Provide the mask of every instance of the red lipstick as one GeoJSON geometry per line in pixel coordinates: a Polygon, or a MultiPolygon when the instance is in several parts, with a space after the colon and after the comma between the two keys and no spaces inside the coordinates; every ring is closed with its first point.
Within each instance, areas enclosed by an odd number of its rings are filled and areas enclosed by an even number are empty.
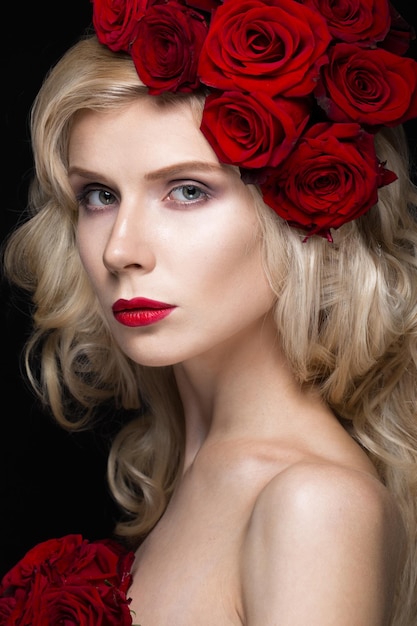
{"type": "Polygon", "coordinates": [[[149,325],[157,322],[163,319],[172,312],[175,306],[166,303],[144,298],[134,298],[130,300],[120,299],[115,302],[112,307],[114,317],[120,323],[126,326],[135,327],[140,327],[149,325]]]}

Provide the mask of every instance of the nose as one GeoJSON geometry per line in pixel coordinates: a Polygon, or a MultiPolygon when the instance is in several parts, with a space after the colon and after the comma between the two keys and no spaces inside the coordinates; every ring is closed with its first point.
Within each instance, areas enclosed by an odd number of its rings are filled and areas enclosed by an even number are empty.
{"type": "Polygon", "coordinates": [[[126,205],[121,204],[118,211],[103,252],[103,263],[110,273],[116,273],[136,268],[146,272],[151,271],[155,265],[154,243],[154,230],[147,211],[139,209],[136,204],[126,205]]]}

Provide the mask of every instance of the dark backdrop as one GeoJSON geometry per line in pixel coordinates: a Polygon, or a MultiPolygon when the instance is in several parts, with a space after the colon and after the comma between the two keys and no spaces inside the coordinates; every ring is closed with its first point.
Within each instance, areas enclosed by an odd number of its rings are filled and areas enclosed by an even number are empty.
{"type": "MultiPolygon", "coordinates": [[[[41,540],[76,531],[91,539],[109,536],[113,527],[116,511],[106,486],[107,431],[102,424],[94,432],[69,434],[56,426],[48,412],[41,409],[21,373],[20,354],[29,326],[29,304],[3,285],[1,295],[1,394],[2,398],[0,430],[0,577],[33,545],[41,540]]],[[[1,81],[2,164],[1,238],[16,224],[25,204],[32,163],[28,132],[28,115],[31,104],[47,70],[83,32],[91,23],[91,5],[89,0],[72,0],[67,3],[31,2],[8,9],[7,26],[14,47],[2,49],[6,74],[1,81]]]]}
{"type": "MultiPolygon", "coordinates": [[[[91,433],[68,434],[56,426],[49,414],[38,406],[20,371],[20,352],[29,328],[29,307],[25,300],[16,300],[16,295],[3,286],[1,294],[1,383],[2,400],[0,432],[0,577],[30,547],[41,540],[72,532],[79,532],[91,539],[110,535],[116,515],[116,510],[106,487],[105,470],[108,437],[104,423],[91,433]]],[[[73,0],[67,4],[39,2],[8,8],[5,23],[14,45],[2,46],[5,74],[2,78],[1,107],[3,171],[1,203],[1,238],[15,225],[25,204],[32,163],[27,124],[30,105],[47,70],[91,23],[91,6],[89,0],[73,0]]],[[[407,20],[412,23],[412,3],[397,0],[396,6],[407,20]]],[[[412,149],[416,153],[417,141],[416,122],[406,124],[412,149]]],[[[411,52],[416,55],[415,43],[411,52]]]]}

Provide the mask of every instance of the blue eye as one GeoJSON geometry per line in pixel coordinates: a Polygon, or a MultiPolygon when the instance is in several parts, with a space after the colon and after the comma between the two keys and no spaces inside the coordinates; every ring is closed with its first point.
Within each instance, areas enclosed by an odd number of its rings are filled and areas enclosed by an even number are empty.
{"type": "Polygon", "coordinates": [[[173,189],[169,194],[169,198],[182,203],[194,202],[207,199],[208,194],[204,191],[198,186],[194,184],[183,184],[173,189]]]}

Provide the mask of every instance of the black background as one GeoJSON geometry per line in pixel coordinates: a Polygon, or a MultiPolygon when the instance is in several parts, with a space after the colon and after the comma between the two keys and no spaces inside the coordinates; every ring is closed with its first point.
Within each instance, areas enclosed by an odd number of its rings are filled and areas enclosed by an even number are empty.
{"type": "MultiPolygon", "coordinates": [[[[1,383],[0,436],[0,577],[34,544],[45,539],[76,531],[91,539],[110,535],[116,516],[116,509],[107,490],[105,475],[107,448],[106,428],[100,427],[89,433],[69,434],[56,426],[48,413],[39,407],[20,370],[20,354],[29,326],[29,306],[25,300],[16,301],[16,295],[3,285],[1,295],[1,383]]],[[[2,165],[1,222],[1,238],[5,236],[18,220],[25,203],[32,164],[28,130],[29,108],[47,70],[91,23],[91,5],[89,0],[72,0],[68,3],[30,2],[23,7],[20,2],[3,14],[3,29],[7,30],[10,44],[2,37],[3,73],[1,84],[2,165]]],[[[395,6],[409,22],[413,24],[412,3],[397,0],[395,6]]],[[[417,123],[406,124],[413,153],[417,152],[417,123]]],[[[410,53],[415,57],[417,47],[414,42],[410,53]]]]}
{"type": "MultiPolygon", "coordinates": [[[[3,286],[1,297],[1,356],[0,489],[0,577],[33,545],[42,540],[75,532],[92,539],[109,536],[113,528],[116,511],[107,489],[105,476],[107,451],[107,437],[102,426],[91,432],[69,434],[56,425],[48,412],[41,409],[21,373],[20,354],[29,326],[29,307],[25,300],[16,301],[17,294],[3,286]]],[[[89,0],[72,0],[68,3],[40,1],[8,8],[7,28],[14,45],[2,49],[6,74],[1,80],[2,154],[1,234],[2,239],[18,220],[25,205],[32,164],[28,130],[28,114],[32,102],[47,70],[83,32],[91,23],[91,5],[89,0]]]]}

